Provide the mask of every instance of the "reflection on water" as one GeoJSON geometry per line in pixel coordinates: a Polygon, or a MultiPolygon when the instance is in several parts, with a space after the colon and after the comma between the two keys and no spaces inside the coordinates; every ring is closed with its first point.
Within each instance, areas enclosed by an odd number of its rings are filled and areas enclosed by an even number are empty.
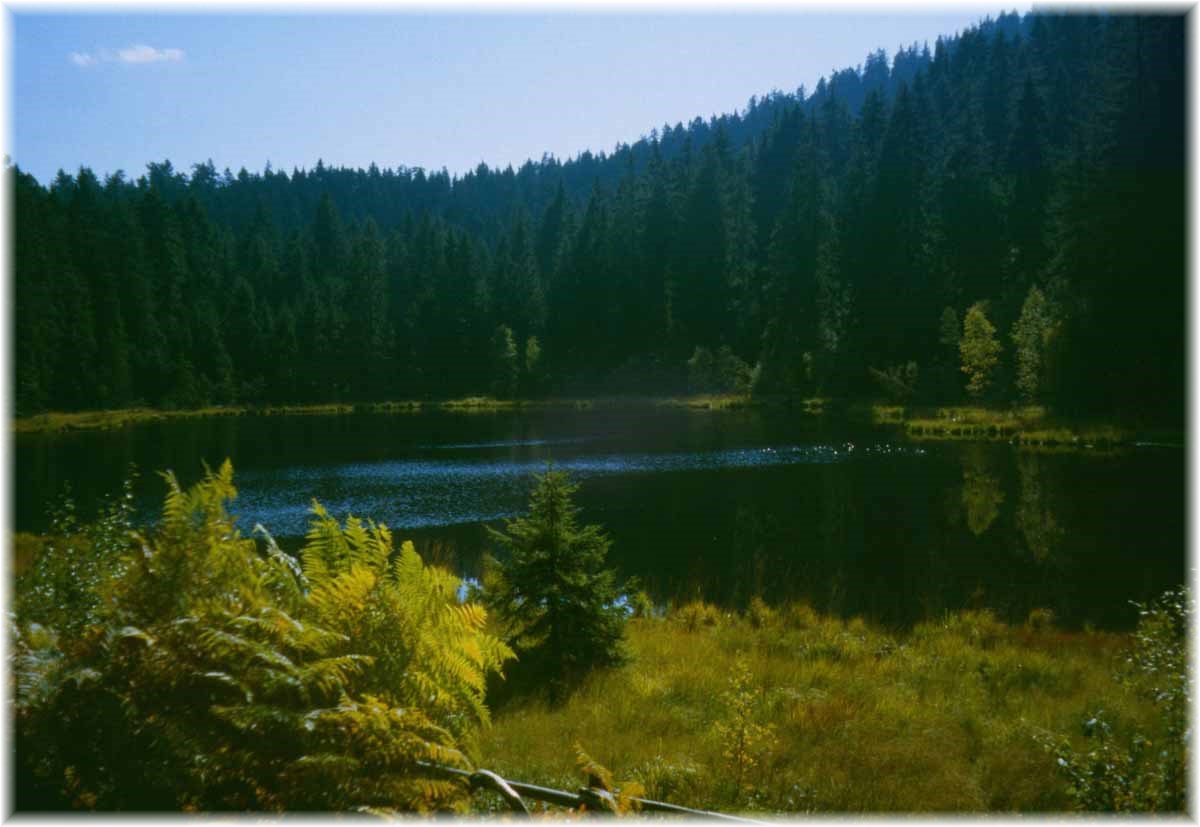
{"type": "Polygon", "coordinates": [[[579,437],[578,438],[548,439],[500,440],[485,442],[478,442],[443,444],[429,444],[417,446],[418,448],[434,450],[457,450],[491,448],[506,448],[569,444],[585,442],[595,439],[595,437],[579,437]]]}
{"type": "Polygon", "coordinates": [[[185,485],[199,477],[201,465],[232,457],[239,496],[230,509],[247,529],[258,521],[293,548],[305,531],[311,501],[318,498],[334,515],[372,517],[415,541],[422,554],[472,576],[490,545],[484,527],[523,512],[533,475],[551,463],[579,479],[582,519],[603,524],[613,541],[610,559],[623,575],[637,575],[659,602],[698,597],[736,606],[759,594],[769,601],[806,600],[816,608],[900,626],[963,606],[986,606],[1019,621],[1033,608],[1048,607],[1067,624],[1121,627],[1134,622],[1130,600],[1146,600],[1184,578],[1183,452],[1151,446],[1109,456],[1093,453],[1035,454],[996,444],[929,443],[911,447],[886,431],[854,429],[786,412],[750,411],[720,412],[645,409],[485,416],[422,415],[248,418],[153,424],[117,432],[17,438],[15,445],[14,521],[18,530],[45,530],[44,506],[69,482],[85,515],[101,495],[116,490],[130,462],[144,470],[136,491],[141,515],[150,520],[159,510],[164,486],[151,471],[172,467],[185,485]]]}
{"type": "Polygon", "coordinates": [[[983,534],[992,524],[998,516],[1000,507],[1005,498],[997,475],[991,471],[987,455],[982,445],[973,444],[966,447],[963,453],[963,473],[962,502],[965,510],[966,522],[971,532],[977,536],[983,534]]]}
{"type": "Polygon", "coordinates": [[[1046,563],[1053,559],[1062,531],[1054,515],[1048,492],[1051,488],[1043,489],[1041,477],[1043,460],[1038,454],[1031,452],[1018,454],[1017,467],[1019,478],[1019,498],[1016,514],[1016,522],[1030,554],[1039,562],[1046,563]]]}

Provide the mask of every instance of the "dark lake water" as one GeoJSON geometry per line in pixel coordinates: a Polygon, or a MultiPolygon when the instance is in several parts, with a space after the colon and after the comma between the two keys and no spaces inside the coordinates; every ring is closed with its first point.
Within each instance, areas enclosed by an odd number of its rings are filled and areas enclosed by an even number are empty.
{"type": "Polygon", "coordinates": [[[136,490],[141,519],[153,520],[165,487],[154,471],[172,468],[186,485],[200,477],[203,460],[214,466],[231,457],[239,496],[230,508],[246,531],[261,522],[287,547],[305,531],[310,501],[316,497],[339,519],[350,513],[389,524],[398,539],[412,538],[424,555],[472,577],[489,542],[484,527],[522,513],[534,474],[551,462],[579,481],[583,520],[603,524],[613,541],[609,559],[623,576],[636,575],[659,602],[697,597],[736,607],[758,594],[769,602],[804,598],[819,609],[902,627],[952,608],[991,607],[1008,620],[1021,621],[1032,608],[1050,607],[1063,625],[1127,629],[1137,616],[1129,601],[1145,601],[1186,578],[1185,455],[1180,447],[1142,445],[1116,452],[1034,453],[1005,444],[913,443],[886,429],[855,428],[783,410],[699,411],[642,408],[509,414],[427,414],[218,418],[60,435],[19,435],[14,443],[14,520],[17,531],[41,531],[47,526],[46,507],[68,486],[84,515],[119,487],[131,463],[141,471],[136,490]]]}

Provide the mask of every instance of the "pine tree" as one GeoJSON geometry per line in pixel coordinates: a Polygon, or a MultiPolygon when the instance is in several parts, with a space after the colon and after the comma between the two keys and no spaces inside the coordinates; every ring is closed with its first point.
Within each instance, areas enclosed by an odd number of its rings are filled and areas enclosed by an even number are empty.
{"type": "Polygon", "coordinates": [[[815,120],[807,123],[797,152],[788,201],[771,240],[766,298],[772,313],[764,333],[758,389],[773,392],[820,390],[829,376],[840,346],[843,329],[844,296],[834,277],[833,244],[835,233],[829,208],[828,185],[822,174],[815,120]]]}
{"type": "Polygon", "coordinates": [[[673,292],[673,309],[679,328],[675,343],[681,354],[690,352],[693,347],[699,345],[714,348],[721,343],[730,304],[730,293],[726,270],[729,241],[726,220],[726,201],[720,164],[715,150],[706,149],[685,201],[681,225],[681,242],[676,263],[676,288],[673,292]]]}
{"type": "Polygon", "coordinates": [[[610,542],[598,525],[580,526],[572,496],[578,489],[564,472],[550,470],[537,477],[530,501],[530,515],[508,522],[505,531],[488,530],[491,537],[506,553],[503,561],[490,560],[485,599],[506,625],[510,643],[517,652],[523,669],[552,681],[552,696],[559,697],[565,685],[592,668],[621,662],[625,612],[617,603],[619,595],[614,572],[604,567],[610,542]]]}
{"type": "Polygon", "coordinates": [[[352,391],[359,400],[377,401],[383,396],[386,381],[390,368],[387,352],[391,339],[388,323],[386,268],[383,243],[373,218],[368,218],[361,234],[354,242],[349,261],[350,295],[349,319],[351,324],[349,345],[351,361],[352,391]]]}
{"type": "Polygon", "coordinates": [[[1040,274],[1048,258],[1046,243],[1047,228],[1047,208],[1053,185],[1046,136],[1046,119],[1040,97],[1031,77],[1027,76],[1017,108],[1017,118],[1007,158],[1007,169],[1011,187],[1006,226],[1014,252],[1010,280],[1015,280],[1018,291],[1030,279],[1040,274]]]}

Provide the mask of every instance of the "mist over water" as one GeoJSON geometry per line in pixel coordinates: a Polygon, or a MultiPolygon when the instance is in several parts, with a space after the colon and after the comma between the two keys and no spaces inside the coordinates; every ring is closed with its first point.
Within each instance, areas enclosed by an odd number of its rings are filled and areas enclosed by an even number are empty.
{"type": "Polygon", "coordinates": [[[229,507],[246,534],[259,522],[290,549],[300,545],[314,498],[339,519],[352,515],[388,524],[398,540],[413,539],[424,555],[471,577],[492,544],[485,530],[524,512],[534,476],[552,464],[575,478],[583,521],[602,524],[613,542],[609,558],[622,576],[636,575],[659,602],[699,598],[739,606],[756,594],[770,601],[806,600],[819,609],[900,626],[961,607],[986,607],[1019,622],[1033,608],[1051,608],[1063,624],[1126,628],[1137,616],[1128,601],[1147,599],[1184,579],[1184,452],[1169,446],[1141,446],[1119,453],[1032,453],[1005,444],[909,443],[888,430],[855,428],[780,411],[714,411],[642,410],[477,415],[438,414],[216,419],[154,424],[111,432],[17,438],[14,522],[18,531],[45,530],[45,507],[68,483],[84,517],[119,484],[131,462],[142,471],[135,490],[140,520],[156,519],[165,486],[152,470],[173,468],[185,486],[229,456],[240,496],[229,507]]]}

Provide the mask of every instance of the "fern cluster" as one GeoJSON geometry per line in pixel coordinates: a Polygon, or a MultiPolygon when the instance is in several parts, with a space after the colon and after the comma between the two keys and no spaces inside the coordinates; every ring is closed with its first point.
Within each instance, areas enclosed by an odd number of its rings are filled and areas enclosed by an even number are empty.
{"type": "MultiPolygon", "coordinates": [[[[18,583],[12,653],[15,687],[18,809],[70,806],[91,809],[278,810],[435,810],[464,808],[466,785],[429,774],[424,762],[469,767],[475,730],[488,722],[483,685],[513,653],[486,632],[483,608],[457,600],[459,581],[444,570],[426,567],[409,542],[395,554],[387,527],[350,518],[343,528],[317,504],[301,563],[283,552],[261,527],[262,543],[240,534],[224,505],[236,495],[229,462],[187,491],[166,473],[168,491],[161,520],[152,532],[135,532],[129,522],[110,521],[103,548],[121,547],[83,599],[46,576],[62,567],[49,558],[18,583]],[[66,618],[56,598],[70,599],[87,612],[66,618]]],[[[45,555],[78,554],[83,543],[68,538],[47,548],[45,555]]]]}

